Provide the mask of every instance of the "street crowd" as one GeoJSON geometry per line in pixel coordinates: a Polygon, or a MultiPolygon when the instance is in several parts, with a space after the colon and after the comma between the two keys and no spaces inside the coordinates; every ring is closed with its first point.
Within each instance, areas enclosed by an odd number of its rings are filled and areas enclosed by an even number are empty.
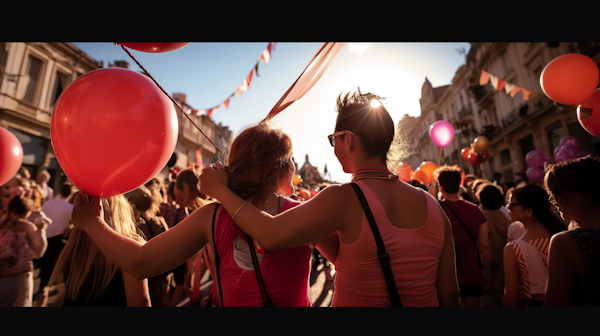
{"type": "Polygon", "coordinates": [[[170,182],[157,177],[127,194],[102,198],[86,195],[66,181],[57,192],[48,186],[50,175],[44,170],[33,180],[25,167],[0,189],[0,307],[31,307],[34,295],[38,306],[175,307],[185,298],[198,307],[312,307],[309,284],[312,263],[323,262],[328,281],[334,281],[333,307],[509,307],[600,306],[600,161],[592,156],[546,165],[543,183],[528,183],[526,177],[515,183],[502,183],[502,174],[495,174],[492,181],[464,172],[457,166],[441,165],[434,173],[435,181],[427,186],[415,180],[404,183],[394,174],[396,166],[410,154],[406,142],[383,105],[370,104],[384,98],[359,91],[339,96],[336,103],[337,121],[328,140],[345,173],[353,174],[352,184],[319,184],[313,194],[293,183],[295,171],[291,137],[265,122],[245,129],[232,142],[224,166],[219,162],[201,171],[191,167],[180,171],[170,182]],[[199,282],[207,271],[213,282],[209,293],[203,297],[199,282]],[[40,290],[33,294],[33,267],[40,268],[40,290]],[[55,300],[49,305],[48,296],[57,289],[55,300]]]}

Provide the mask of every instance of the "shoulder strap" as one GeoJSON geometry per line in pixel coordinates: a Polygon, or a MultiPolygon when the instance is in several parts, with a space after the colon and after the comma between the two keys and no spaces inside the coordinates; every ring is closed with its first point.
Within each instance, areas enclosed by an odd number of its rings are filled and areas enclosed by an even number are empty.
{"type": "Polygon", "coordinates": [[[146,225],[152,236],[153,239],[155,235],[148,220],[147,219],[143,217],[144,216],[140,214],[140,217],[145,221],[146,225]]]}
{"type": "Polygon", "coordinates": [[[253,238],[246,234],[247,241],[252,258],[256,276],[259,287],[261,293],[261,297],[263,301],[263,305],[266,307],[271,307],[273,306],[271,301],[267,294],[266,289],[263,282],[261,273],[260,268],[256,254],[253,238]]]}
{"type": "Polygon", "coordinates": [[[212,234],[214,249],[215,258],[216,278],[219,294],[221,305],[221,307],[224,307],[220,279],[220,261],[216,245],[215,236],[215,220],[218,207],[219,209],[220,203],[217,203],[214,214],[213,213],[212,230],[212,234]]]}
{"type": "Polygon", "coordinates": [[[402,307],[401,301],[393,275],[390,264],[391,261],[389,255],[386,251],[379,231],[369,206],[363,193],[359,186],[353,182],[349,184],[351,185],[356,193],[370,224],[377,246],[377,251],[383,270],[391,301],[393,307],[402,307]]]}
{"type": "Polygon", "coordinates": [[[458,221],[459,223],[467,233],[471,239],[474,248],[477,254],[477,258],[478,264],[480,268],[483,268],[483,266],[477,246],[476,239],[474,238],[469,230],[460,217],[456,213],[452,207],[444,202],[440,201],[439,201],[442,208],[446,208],[443,206],[445,203],[447,209],[448,207],[458,221]]]}

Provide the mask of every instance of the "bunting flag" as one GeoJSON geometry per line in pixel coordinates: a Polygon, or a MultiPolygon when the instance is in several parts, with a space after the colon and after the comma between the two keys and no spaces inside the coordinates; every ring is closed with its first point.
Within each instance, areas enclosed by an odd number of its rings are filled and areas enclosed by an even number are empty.
{"type": "Polygon", "coordinates": [[[514,97],[515,96],[517,92],[521,90],[521,88],[515,85],[514,85],[510,93],[510,95],[513,99],[514,97]]]}
{"type": "Polygon", "coordinates": [[[490,79],[490,74],[487,72],[482,70],[482,72],[480,78],[480,85],[484,85],[488,83],[490,79]]]}
{"type": "Polygon", "coordinates": [[[264,50],[256,64],[253,68],[248,75],[230,96],[224,101],[218,105],[214,107],[209,109],[199,110],[195,110],[188,106],[177,102],[178,106],[187,114],[201,115],[205,115],[211,118],[213,112],[223,107],[227,110],[230,103],[230,99],[236,95],[241,98],[243,92],[247,91],[253,78],[255,72],[258,78],[258,67],[261,59],[267,63],[271,58],[272,53],[276,44],[275,42],[270,42],[265,50],[264,50]]]}
{"type": "MultiPolygon", "coordinates": [[[[317,82],[323,74],[331,62],[343,47],[346,43],[326,42],[325,41],[316,53],[300,76],[292,85],[277,103],[262,122],[269,120],[306,94],[317,82]]],[[[274,46],[273,43],[270,47],[274,46]]]]}
{"type": "Polygon", "coordinates": [[[482,69],[480,79],[480,85],[486,85],[490,81],[495,90],[500,91],[504,88],[506,93],[510,95],[513,98],[519,91],[523,90],[523,100],[530,100],[530,95],[534,93],[533,91],[527,90],[516,85],[508,83],[503,80],[496,77],[483,70],[482,69]]]}

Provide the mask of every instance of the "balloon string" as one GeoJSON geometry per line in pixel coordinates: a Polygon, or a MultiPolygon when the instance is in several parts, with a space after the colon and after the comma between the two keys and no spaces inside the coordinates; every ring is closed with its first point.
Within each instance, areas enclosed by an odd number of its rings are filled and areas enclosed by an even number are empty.
{"type": "Polygon", "coordinates": [[[135,59],[123,45],[120,45],[122,48],[136,63],[161,90],[174,104],[177,108],[195,127],[219,152],[223,157],[224,158],[226,157],[225,156],[218,146],[216,146],[212,140],[204,134],[204,133],[192,120],[179,106],[173,99],[170,95],[168,95],[165,91],[156,81],[142,65],[135,59]]]}

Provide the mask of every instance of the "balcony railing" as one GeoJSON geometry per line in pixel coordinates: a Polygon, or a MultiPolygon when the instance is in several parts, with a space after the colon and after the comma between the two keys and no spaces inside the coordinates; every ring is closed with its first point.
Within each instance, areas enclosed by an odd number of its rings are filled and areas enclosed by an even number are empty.
{"type": "Polygon", "coordinates": [[[524,117],[526,116],[529,108],[529,105],[526,103],[522,103],[522,104],[516,107],[506,116],[502,119],[502,127],[505,129],[524,117]]]}
{"type": "Polygon", "coordinates": [[[473,113],[471,109],[472,108],[467,107],[463,107],[458,113],[458,119],[461,120],[468,115],[469,115],[473,113]]]}

